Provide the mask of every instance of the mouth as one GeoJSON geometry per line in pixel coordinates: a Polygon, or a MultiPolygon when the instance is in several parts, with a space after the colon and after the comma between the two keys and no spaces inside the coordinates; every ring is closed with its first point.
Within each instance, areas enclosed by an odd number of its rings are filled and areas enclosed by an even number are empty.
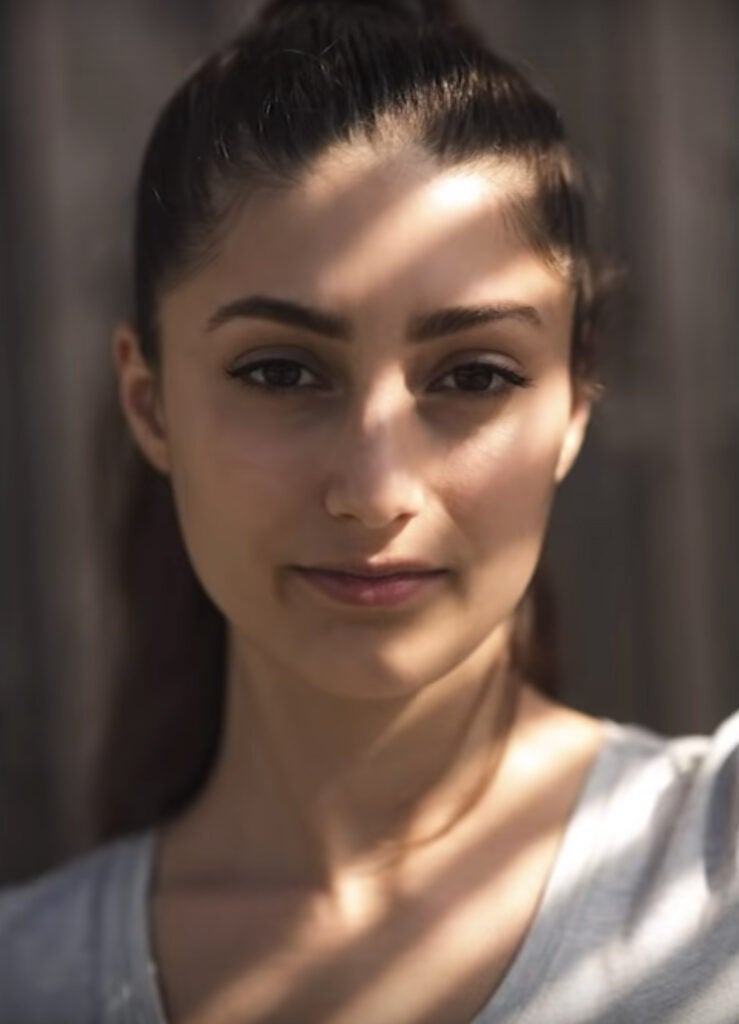
{"type": "Polygon", "coordinates": [[[298,568],[296,572],[314,589],[334,600],[354,605],[374,607],[388,607],[406,603],[422,595],[446,576],[448,571],[444,569],[425,569],[382,571],[362,572],[320,568],[298,568]]]}

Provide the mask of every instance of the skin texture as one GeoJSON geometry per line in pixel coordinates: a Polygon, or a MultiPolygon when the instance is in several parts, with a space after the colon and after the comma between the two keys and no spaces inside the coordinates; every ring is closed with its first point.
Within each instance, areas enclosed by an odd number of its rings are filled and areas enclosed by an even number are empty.
{"type": "MultiPolygon", "coordinates": [[[[536,567],[555,490],[577,456],[591,410],[574,390],[568,366],[573,297],[566,280],[529,247],[510,214],[510,201],[527,190],[523,171],[503,165],[442,169],[416,152],[381,154],[356,147],[327,154],[290,190],[253,196],[233,214],[210,262],[161,297],[162,373],[157,378],[141,357],[134,332],[123,324],[113,339],[122,406],[143,453],[172,483],[185,543],[196,573],[228,623],[227,719],[224,742],[208,786],[183,816],[160,830],[157,926],[174,1019],[197,1021],[277,1019],[277,993],[301,984],[271,967],[269,942],[252,947],[240,931],[241,963],[215,962],[192,980],[197,949],[174,938],[214,912],[216,890],[250,894],[249,915],[266,892],[283,894],[284,915],[270,903],[274,948],[301,950],[293,959],[310,976],[313,955],[397,920],[398,908],[428,916],[426,892],[454,861],[485,862],[501,896],[502,851],[518,850],[517,869],[506,881],[510,925],[479,965],[479,997],[500,976],[532,915],[564,823],[597,745],[596,724],[539,698],[506,671],[505,651],[512,615],[536,567]],[[421,560],[448,572],[411,603],[392,609],[350,608],[315,592],[293,571],[296,565],[399,558],[421,560]],[[240,317],[209,327],[216,310],[254,293],[297,302],[346,318],[354,336],[347,343],[300,328],[240,317]],[[538,318],[509,316],[428,341],[408,342],[412,318],[447,307],[489,306],[533,308],[538,318]],[[297,360],[304,368],[292,393],[251,389],[227,373],[263,358],[297,360]],[[521,376],[527,387],[492,375],[488,395],[468,391],[450,371],[476,358],[521,376]],[[207,912],[187,900],[194,891],[212,893],[207,912]]],[[[376,1019],[388,1021],[387,1005],[397,1006],[397,1020],[435,1019],[431,1004],[408,1007],[390,991],[376,1019]]],[[[447,1022],[475,1007],[439,999],[447,1022]]],[[[317,1004],[315,1020],[344,1020],[339,1009],[317,1004]]],[[[294,1019],[311,1020],[306,993],[294,1019]]],[[[437,955],[450,967],[443,942],[437,955]]]]}

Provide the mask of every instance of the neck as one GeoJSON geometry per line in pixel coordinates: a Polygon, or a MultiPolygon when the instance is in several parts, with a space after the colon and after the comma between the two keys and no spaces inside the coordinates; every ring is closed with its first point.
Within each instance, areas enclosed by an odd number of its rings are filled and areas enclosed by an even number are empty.
{"type": "Polygon", "coordinates": [[[353,700],[316,689],[298,678],[286,679],[282,670],[250,648],[247,657],[235,637],[230,637],[227,682],[226,724],[219,757],[207,787],[192,809],[218,858],[218,877],[247,878],[270,885],[336,890],[342,881],[372,878],[374,886],[397,876],[416,850],[462,826],[489,788],[510,731],[517,696],[507,658],[508,626],[489,638],[466,662],[413,694],[402,698],[353,700]]]}

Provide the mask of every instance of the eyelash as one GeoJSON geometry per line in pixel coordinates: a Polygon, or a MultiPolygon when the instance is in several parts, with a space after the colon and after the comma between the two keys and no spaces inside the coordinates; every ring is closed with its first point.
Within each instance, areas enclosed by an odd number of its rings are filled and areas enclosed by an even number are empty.
{"type": "MultiPolygon", "coordinates": [[[[482,368],[491,372],[491,382],[496,379],[504,382],[492,391],[476,388],[466,389],[442,388],[435,391],[470,395],[478,397],[496,397],[506,394],[514,387],[525,388],[532,384],[532,379],[514,371],[483,360],[469,360],[455,366],[442,375],[441,379],[461,370],[472,369],[475,374],[482,368]]],[[[226,370],[227,376],[235,379],[243,386],[273,394],[286,396],[309,390],[317,390],[316,386],[300,387],[293,385],[284,386],[261,383],[249,378],[248,375],[269,366],[294,366],[309,373],[314,372],[300,362],[290,359],[273,357],[226,370]]]]}

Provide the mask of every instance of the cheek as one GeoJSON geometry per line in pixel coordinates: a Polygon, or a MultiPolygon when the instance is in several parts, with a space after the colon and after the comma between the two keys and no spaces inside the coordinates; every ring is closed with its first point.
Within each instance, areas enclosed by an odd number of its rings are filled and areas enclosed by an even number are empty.
{"type": "Polygon", "coordinates": [[[500,570],[505,562],[514,572],[519,565],[529,566],[526,571],[532,571],[542,543],[555,490],[555,472],[567,422],[568,397],[563,395],[562,400],[522,402],[517,414],[492,425],[468,443],[455,459],[448,460],[449,474],[445,488],[450,516],[458,523],[465,524],[464,535],[471,548],[467,553],[471,560],[488,562],[500,570]]]}
{"type": "Polygon", "coordinates": [[[183,382],[173,381],[173,391],[177,390],[179,402],[173,405],[173,472],[178,474],[178,488],[189,502],[197,502],[214,513],[214,523],[230,514],[236,517],[251,512],[258,517],[262,509],[266,510],[289,500],[301,469],[306,463],[303,440],[305,435],[298,430],[283,429],[278,412],[264,413],[255,403],[252,412],[238,385],[232,382],[201,386],[189,381],[189,388],[183,382]]]}
{"type": "Polygon", "coordinates": [[[270,568],[270,556],[287,556],[285,539],[294,536],[306,503],[306,475],[311,464],[301,437],[292,436],[289,445],[285,436],[259,428],[259,423],[245,423],[243,412],[226,402],[196,404],[192,401],[181,406],[187,415],[172,415],[170,429],[172,448],[172,479],[183,538],[197,576],[213,601],[221,608],[249,590],[250,579],[256,584],[270,568]],[[270,537],[280,542],[280,547],[271,544],[270,537]]]}
{"type": "MultiPolygon", "coordinates": [[[[286,539],[299,537],[303,522],[317,513],[314,505],[322,475],[321,456],[332,450],[329,438],[289,421],[289,412],[278,431],[274,419],[255,412],[247,417],[242,395],[207,394],[179,387],[180,405],[171,404],[172,479],[185,544],[201,584],[224,613],[233,617],[244,598],[274,584],[275,559],[289,561],[291,552],[286,539]]],[[[461,565],[492,570],[468,576],[486,601],[515,600],[533,570],[543,538],[554,489],[554,474],[567,421],[569,390],[564,381],[547,381],[514,400],[509,407],[463,439],[458,435],[444,446],[444,458],[425,463],[430,502],[442,504],[450,535],[449,550],[456,550],[461,565]]]]}

